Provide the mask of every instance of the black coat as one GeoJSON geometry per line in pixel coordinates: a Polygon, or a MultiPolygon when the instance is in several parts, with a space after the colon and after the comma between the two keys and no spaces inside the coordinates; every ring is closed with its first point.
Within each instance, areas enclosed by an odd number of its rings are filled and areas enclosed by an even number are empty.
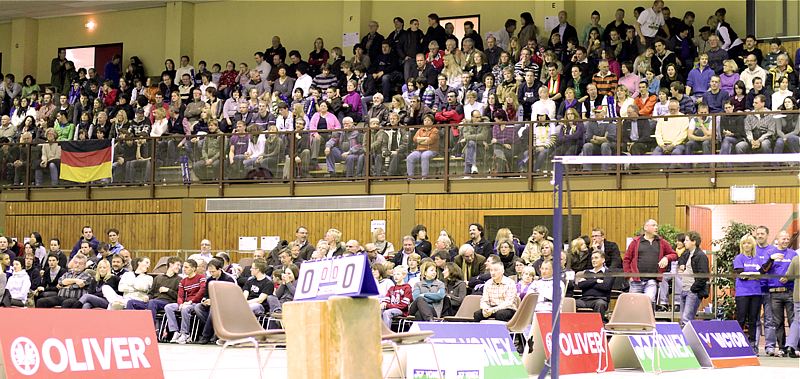
{"type": "MultiPolygon", "coordinates": [[[[693,273],[699,274],[702,273],[709,273],[709,264],[708,259],[705,253],[702,249],[696,248],[691,263],[693,273]]],[[[698,297],[702,299],[709,296],[708,282],[708,278],[704,278],[696,277],[690,289],[691,292],[696,293],[698,297]]],[[[686,265],[689,259],[690,253],[687,249],[679,258],[678,263],[679,268],[686,265]]]]}

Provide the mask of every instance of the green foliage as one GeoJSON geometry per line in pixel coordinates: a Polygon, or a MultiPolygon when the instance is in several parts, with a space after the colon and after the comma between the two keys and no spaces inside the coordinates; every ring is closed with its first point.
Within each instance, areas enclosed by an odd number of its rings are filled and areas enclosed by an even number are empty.
{"type": "MultiPolygon", "coordinates": [[[[744,235],[752,233],[756,226],[732,221],[729,225],[723,228],[725,234],[723,238],[711,242],[719,248],[715,255],[715,264],[714,273],[719,274],[729,274],[733,272],[733,260],[739,253],[739,241],[744,235]]],[[[727,319],[734,319],[735,311],[735,301],[732,291],[733,279],[719,277],[714,279],[718,294],[717,303],[718,314],[720,318],[727,319]]]]}
{"type": "MultiPolygon", "coordinates": [[[[676,236],[681,233],[683,233],[681,230],[675,227],[670,224],[660,224],[657,231],[658,235],[668,241],[671,246],[675,246],[676,236]]],[[[632,234],[633,237],[639,236],[641,233],[641,228],[632,234]]]]}

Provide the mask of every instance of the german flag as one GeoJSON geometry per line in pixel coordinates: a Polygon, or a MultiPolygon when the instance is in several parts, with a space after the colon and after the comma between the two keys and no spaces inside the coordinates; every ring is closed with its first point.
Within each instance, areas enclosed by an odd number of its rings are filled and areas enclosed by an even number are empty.
{"type": "Polygon", "coordinates": [[[62,156],[61,154],[60,179],[81,183],[85,183],[112,177],[112,141],[105,139],[103,140],[65,141],[61,142],[62,156]]]}

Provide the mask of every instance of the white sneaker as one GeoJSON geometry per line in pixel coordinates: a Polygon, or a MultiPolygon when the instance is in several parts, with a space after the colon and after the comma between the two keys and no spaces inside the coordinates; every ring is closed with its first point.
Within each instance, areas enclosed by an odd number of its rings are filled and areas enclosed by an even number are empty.
{"type": "Polygon", "coordinates": [[[189,339],[189,335],[185,334],[181,334],[180,338],[177,341],[178,344],[185,344],[187,343],[189,339]]]}
{"type": "Polygon", "coordinates": [[[476,165],[472,165],[471,169],[471,173],[474,174],[478,174],[478,169],[476,165]]]}
{"type": "Polygon", "coordinates": [[[172,339],[168,342],[173,343],[177,343],[182,335],[180,332],[175,332],[173,335],[172,339]]]}

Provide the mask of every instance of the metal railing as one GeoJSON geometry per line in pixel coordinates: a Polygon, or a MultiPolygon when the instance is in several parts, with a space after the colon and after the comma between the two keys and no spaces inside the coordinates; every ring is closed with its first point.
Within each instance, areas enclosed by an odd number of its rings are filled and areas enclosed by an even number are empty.
{"type": "MultiPolygon", "coordinates": [[[[113,177],[90,183],[75,183],[62,180],[50,181],[49,167],[41,165],[41,144],[0,144],[0,181],[2,190],[23,190],[27,192],[37,188],[136,186],[215,184],[222,188],[227,185],[247,183],[263,183],[289,186],[289,191],[293,196],[297,186],[307,182],[362,182],[368,194],[376,181],[439,179],[444,183],[443,192],[450,192],[450,182],[480,178],[522,178],[527,180],[529,190],[533,190],[537,177],[546,181],[552,156],[557,153],[576,154],[585,142],[581,136],[573,151],[556,144],[545,154],[538,154],[539,145],[533,130],[545,123],[552,129],[564,128],[570,121],[564,119],[539,122],[472,123],[432,125],[439,137],[439,142],[430,149],[437,153],[428,159],[424,156],[408,170],[407,155],[419,149],[413,137],[422,126],[384,126],[372,128],[362,126],[337,130],[270,131],[251,134],[176,135],[114,140],[113,177]],[[514,129],[512,143],[506,144],[493,141],[493,129],[502,126],[514,129]],[[123,150],[132,148],[139,151],[138,159],[118,162],[123,150]],[[260,158],[246,154],[249,144],[263,144],[264,152],[260,158]],[[474,164],[479,173],[473,174],[471,165],[466,165],[467,151],[473,148],[474,141],[474,164]],[[466,142],[462,133],[474,126],[480,137],[466,142]],[[393,138],[400,137],[397,150],[385,145],[388,130],[393,138]],[[422,160],[427,160],[429,173],[421,175],[422,160]],[[348,149],[352,138],[361,149],[348,149]]],[[[614,176],[619,186],[624,175],[638,173],[676,174],[694,172],[703,172],[714,178],[719,172],[774,171],[797,171],[796,167],[788,165],[716,165],[673,167],[616,164],[604,169],[578,169],[569,175],[589,175],[614,176]]],[[[634,118],[574,119],[575,124],[587,125],[591,122],[609,122],[616,126],[617,133],[611,149],[614,156],[631,155],[630,133],[625,133],[623,126],[634,118]]],[[[710,154],[719,154],[720,141],[720,120],[731,117],[742,129],[748,113],[741,113],[708,115],[711,121],[710,154]]],[[[653,129],[658,120],[683,116],[688,124],[691,117],[706,118],[705,114],[656,117],[637,117],[636,121],[652,123],[653,129]]],[[[762,113],[776,118],[776,124],[789,115],[798,115],[798,111],[762,113]]],[[[656,146],[654,141],[648,144],[647,155],[656,146]]]]}

